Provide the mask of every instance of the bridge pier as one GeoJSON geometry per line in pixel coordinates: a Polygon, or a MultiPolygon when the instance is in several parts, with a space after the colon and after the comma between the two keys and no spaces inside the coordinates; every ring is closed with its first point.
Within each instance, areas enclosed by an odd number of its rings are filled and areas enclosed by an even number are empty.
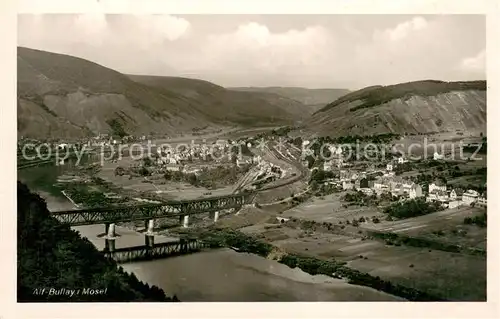
{"type": "Polygon", "coordinates": [[[150,219],[152,220],[146,220],[145,223],[146,233],[151,234],[153,234],[154,230],[154,219],[150,219]]]}
{"type": "Polygon", "coordinates": [[[106,238],[105,241],[105,250],[111,252],[113,252],[115,249],[115,240],[114,238],[110,239],[111,238],[106,238]]]}
{"type": "Polygon", "coordinates": [[[145,234],[145,246],[149,248],[153,248],[154,244],[154,235],[145,234]]]}
{"type": "Polygon", "coordinates": [[[189,226],[189,215],[185,215],[181,217],[182,219],[182,225],[184,228],[188,228],[189,226]]]}
{"type": "Polygon", "coordinates": [[[154,219],[150,219],[152,220],[147,220],[145,221],[146,227],[145,240],[145,244],[148,248],[152,248],[154,245],[154,233],[153,235],[154,229],[154,219]]]}
{"type": "Polygon", "coordinates": [[[114,223],[108,224],[109,223],[105,224],[105,230],[108,238],[112,238],[116,237],[115,229],[115,225],[114,223]]]}

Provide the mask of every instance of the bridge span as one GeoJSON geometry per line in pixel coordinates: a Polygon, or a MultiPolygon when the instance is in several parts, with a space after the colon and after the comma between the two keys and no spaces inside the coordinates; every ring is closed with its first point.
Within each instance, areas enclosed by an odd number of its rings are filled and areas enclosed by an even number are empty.
{"type": "MultiPolygon", "coordinates": [[[[115,252],[115,241],[117,237],[115,231],[115,223],[144,220],[147,231],[145,233],[145,245],[148,247],[154,247],[154,220],[160,218],[173,218],[178,217],[183,227],[187,228],[189,224],[189,216],[200,214],[209,213],[215,222],[219,219],[219,211],[231,209],[239,209],[244,205],[250,204],[255,196],[255,192],[244,192],[242,193],[223,196],[217,196],[191,200],[169,201],[158,204],[146,204],[126,206],[114,206],[61,211],[52,212],[51,215],[60,222],[72,226],[77,226],[97,224],[105,224],[105,229],[106,251],[115,252]]],[[[122,253],[130,255],[133,252],[127,251],[122,253]]]]}

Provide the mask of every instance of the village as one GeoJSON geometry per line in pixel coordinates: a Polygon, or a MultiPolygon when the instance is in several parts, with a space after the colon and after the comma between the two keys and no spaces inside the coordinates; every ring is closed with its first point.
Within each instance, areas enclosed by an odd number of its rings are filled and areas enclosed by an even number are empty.
{"type": "MultiPolygon", "coordinates": [[[[312,174],[316,171],[322,171],[320,175],[333,176],[323,180],[323,185],[329,185],[344,191],[358,191],[363,193],[367,196],[389,194],[393,197],[403,201],[410,199],[425,198],[426,202],[438,203],[444,208],[452,209],[461,206],[472,206],[487,207],[486,191],[480,192],[474,189],[465,189],[446,184],[441,177],[437,177],[431,181],[424,183],[417,183],[415,176],[398,176],[397,172],[399,167],[405,166],[412,161],[403,155],[393,157],[384,163],[361,165],[356,161],[350,161],[343,156],[343,150],[341,146],[328,145],[330,157],[319,165],[311,165],[306,157],[303,161],[303,166],[309,166],[312,174]]],[[[447,159],[436,151],[428,162],[441,163],[446,163],[447,159]]],[[[307,154],[314,154],[310,147],[314,142],[305,140],[302,145],[307,154]]]]}

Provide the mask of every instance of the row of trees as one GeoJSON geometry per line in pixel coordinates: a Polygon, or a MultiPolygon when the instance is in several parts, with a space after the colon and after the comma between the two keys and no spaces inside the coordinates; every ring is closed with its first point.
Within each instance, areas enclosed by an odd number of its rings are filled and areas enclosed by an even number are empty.
{"type": "Polygon", "coordinates": [[[478,216],[472,217],[468,217],[464,218],[464,224],[469,225],[476,225],[482,228],[483,228],[487,226],[487,215],[485,211],[484,213],[478,216]]]}
{"type": "Polygon", "coordinates": [[[392,217],[397,218],[408,218],[415,217],[432,213],[443,209],[440,203],[426,202],[424,198],[415,198],[417,199],[406,200],[408,201],[394,203],[384,209],[384,213],[392,217]]]}

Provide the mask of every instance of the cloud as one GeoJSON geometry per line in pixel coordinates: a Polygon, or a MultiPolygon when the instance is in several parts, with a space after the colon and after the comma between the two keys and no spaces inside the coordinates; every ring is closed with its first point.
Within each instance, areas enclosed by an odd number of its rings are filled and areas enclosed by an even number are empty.
{"type": "Polygon", "coordinates": [[[485,72],[486,70],[486,52],[483,48],[483,50],[473,57],[469,57],[462,60],[460,64],[460,68],[466,71],[479,72],[485,72]]]}
{"type": "Polygon", "coordinates": [[[344,17],[330,16],[319,17],[315,15],[282,17],[266,16],[227,16],[117,15],[105,15],[96,10],[92,13],[80,15],[70,14],[18,15],[18,45],[81,57],[124,73],[197,77],[225,86],[272,86],[341,87],[356,88],[379,84],[383,85],[425,79],[457,80],[476,79],[485,67],[485,51],[480,52],[486,42],[484,16],[394,16],[386,17],[365,15],[344,17]]]}
{"type": "Polygon", "coordinates": [[[410,20],[401,23],[392,28],[387,29],[383,31],[382,36],[386,37],[392,41],[398,41],[407,37],[411,35],[412,32],[418,31],[424,29],[429,25],[426,19],[421,17],[415,17],[410,20]]]}
{"type": "Polygon", "coordinates": [[[333,43],[331,34],[321,26],[310,26],[300,30],[293,29],[282,32],[271,32],[267,26],[254,22],[238,26],[234,31],[222,34],[210,35],[203,44],[203,56],[198,62],[198,68],[208,68],[218,65],[233,66],[250,70],[258,70],[272,72],[288,68],[298,68],[303,71],[308,68],[313,68],[318,65],[324,63],[326,58],[332,54],[329,49],[333,43]]]}
{"type": "Polygon", "coordinates": [[[144,48],[151,44],[160,43],[164,41],[175,41],[187,35],[191,24],[185,19],[168,15],[108,15],[98,12],[70,15],[19,15],[19,36],[18,41],[19,45],[28,45],[35,43],[43,49],[51,50],[69,46],[69,44],[77,42],[95,46],[128,46],[133,49],[138,46],[144,48]]]}

